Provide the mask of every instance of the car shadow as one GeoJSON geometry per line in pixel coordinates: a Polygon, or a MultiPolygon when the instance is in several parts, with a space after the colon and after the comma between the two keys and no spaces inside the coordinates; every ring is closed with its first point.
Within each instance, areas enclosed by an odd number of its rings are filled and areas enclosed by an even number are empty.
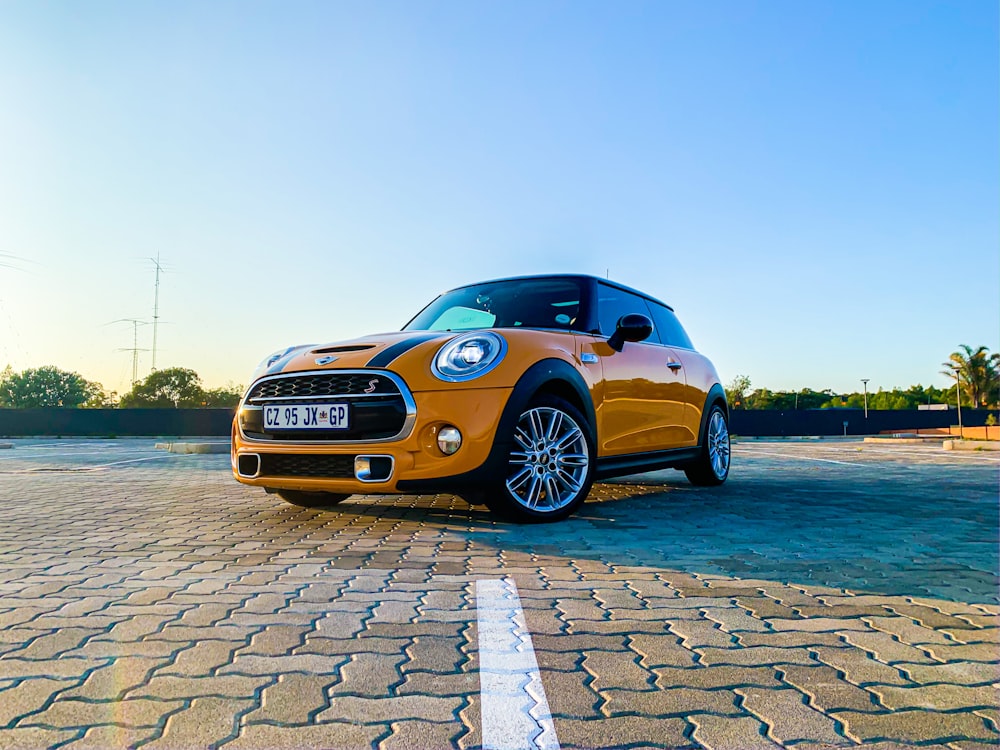
{"type": "Polygon", "coordinates": [[[327,511],[364,519],[378,530],[383,526],[415,521],[468,547],[517,555],[603,561],[606,565],[649,567],[878,593],[972,602],[998,602],[998,509],[980,475],[959,472],[949,479],[946,494],[939,485],[901,480],[890,471],[859,476],[848,471],[827,469],[804,478],[802,472],[759,472],[733,477],[721,488],[695,488],[679,474],[665,472],[595,485],[586,504],[571,518],[554,524],[520,525],[502,521],[485,509],[451,495],[351,498],[327,511]]]}

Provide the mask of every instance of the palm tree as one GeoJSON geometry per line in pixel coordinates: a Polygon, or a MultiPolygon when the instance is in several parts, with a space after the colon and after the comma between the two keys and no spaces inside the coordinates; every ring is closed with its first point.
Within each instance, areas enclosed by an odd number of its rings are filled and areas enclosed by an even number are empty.
{"type": "Polygon", "coordinates": [[[960,351],[953,352],[947,362],[942,363],[947,369],[941,373],[955,378],[964,390],[973,408],[986,407],[995,397],[995,393],[1000,383],[1000,354],[996,353],[990,354],[987,347],[981,346],[974,350],[970,346],[963,344],[960,351]]]}

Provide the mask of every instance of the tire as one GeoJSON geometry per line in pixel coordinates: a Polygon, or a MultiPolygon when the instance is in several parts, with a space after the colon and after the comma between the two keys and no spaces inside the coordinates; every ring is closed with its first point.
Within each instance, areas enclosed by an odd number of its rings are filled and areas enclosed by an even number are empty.
{"type": "Polygon", "coordinates": [[[591,426],[577,408],[561,398],[547,395],[534,399],[519,416],[509,441],[508,473],[504,480],[485,491],[484,501],[494,513],[517,523],[535,523],[557,521],[568,517],[584,502],[591,488],[596,454],[591,426]]]}
{"type": "Polygon", "coordinates": [[[325,507],[335,505],[341,502],[351,495],[326,492],[315,492],[283,489],[275,491],[279,496],[286,501],[297,506],[309,508],[318,507],[325,507]]]}
{"type": "Polygon", "coordinates": [[[706,426],[706,433],[700,456],[695,462],[684,469],[687,478],[694,486],[718,486],[724,483],[728,476],[730,465],[730,441],[727,418],[724,410],[717,404],[711,407],[706,426]]]}

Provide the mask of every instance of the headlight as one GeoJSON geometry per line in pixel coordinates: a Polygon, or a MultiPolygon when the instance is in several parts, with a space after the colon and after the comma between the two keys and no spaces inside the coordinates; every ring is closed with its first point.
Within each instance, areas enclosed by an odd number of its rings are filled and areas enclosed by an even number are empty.
{"type": "Polygon", "coordinates": [[[460,382],[478,377],[492,370],[502,359],[506,352],[507,346],[506,341],[498,334],[486,331],[476,331],[458,336],[441,347],[433,361],[432,370],[434,375],[442,380],[450,382],[460,382]]]}
{"type": "Polygon", "coordinates": [[[260,362],[256,369],[266,369],[295,349],[299,347],[293,346],[273,353],[260,362]]]}
{"type": "Polygon", "coordinates": [[[286,348],[270,355],[261,361],[255,369],[250,379],[252,384],[259,377],[265,374],[267,370],[275,363],[295,350],[304,348],[303,344],[286,348]]]}

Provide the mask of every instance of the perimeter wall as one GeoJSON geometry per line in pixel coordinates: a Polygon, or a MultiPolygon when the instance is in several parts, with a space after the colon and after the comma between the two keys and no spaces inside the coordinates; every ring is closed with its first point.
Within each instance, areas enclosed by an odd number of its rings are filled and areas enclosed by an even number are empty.
{"type": "MultiPolygon", "coordinates": [[[[140,436],[173,437],[190,436],[229,437],[233,411],[229,409],[85,409],[53,408],[49,409],[0,409],[0,437],[52,436],[75,437],[113,437],[140,436]]],[[[732,434],[740,436],[818,436],[869,435],[887,431],[907,432],[919,429],[946,428],[958,424],[956,411],[869,410],[867,420],[863,410],[847,409],[788,411],[736,410],[731,413],[730,427],[732,434]]],[[[963,426],[983,426],[991,411],[963,409],[963,426]]]]}

